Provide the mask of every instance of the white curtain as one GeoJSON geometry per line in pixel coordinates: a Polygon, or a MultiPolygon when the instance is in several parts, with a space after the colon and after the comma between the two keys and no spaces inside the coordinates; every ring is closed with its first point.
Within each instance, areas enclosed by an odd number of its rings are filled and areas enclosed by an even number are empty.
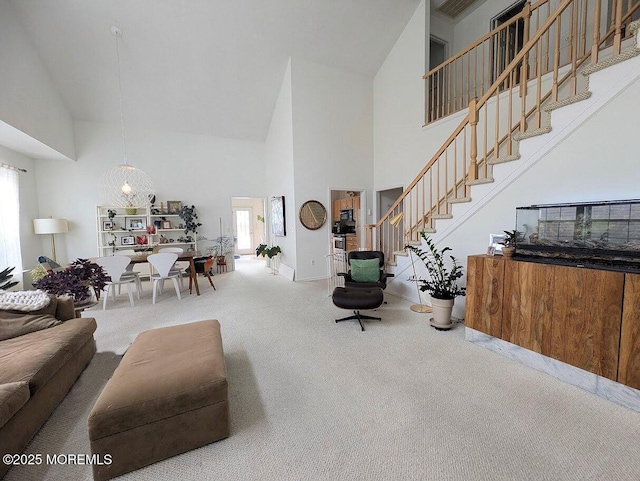
{"type": "Polygon", "coordinates": [[[0,163],[0,272],[8,267],[15,267],[12,273],[14,277],[13,281],[21,281],[22,271],[22,261],[20,245],[19,197],[18,172],[12,168],[5,167],[0,163]]]}

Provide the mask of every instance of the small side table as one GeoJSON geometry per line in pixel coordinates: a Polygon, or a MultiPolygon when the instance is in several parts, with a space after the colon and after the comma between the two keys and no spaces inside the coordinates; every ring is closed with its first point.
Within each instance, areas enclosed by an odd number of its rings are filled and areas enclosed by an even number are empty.
{"type": "Polygon", "coordinates": [[[220,273],[223,269],[225,273],[226,271],[227,273],[227,268],[226,257],[224,256],[217,256],[216,260],[217,272],[220,273]]]}
{"type": "Polygon", "coordinates": [[[98,304],[98,301],[91,301],[91,302],[84,304],[78,305],[74,305],[75,317],[77,318],[82,317],[81,314],[85,309],[92,307],[98,304]]]}

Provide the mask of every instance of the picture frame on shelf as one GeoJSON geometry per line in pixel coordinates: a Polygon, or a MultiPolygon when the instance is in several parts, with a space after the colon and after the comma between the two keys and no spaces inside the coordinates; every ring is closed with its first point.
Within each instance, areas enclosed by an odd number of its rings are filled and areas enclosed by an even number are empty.
{"type": "Polygon", "coordinates": [[[181,210],[182,206],[182,202],[180,201],[167,201],[167,213],[170,214],[176,214],[181,210]]]}
{"type": "Polygon", "coordinates": [[[172,228],[171,223],[172,222],[168,221],[164,220],[166,221],[162,221],[162,229],[170,229],[172,228]]]}
{"type": "Polygon", "coordinates": [[[110,220],[105,220],[107,221],[102,221],[102,230],[104,231],[108,231],[113,230],[115,226],[114,222],[110,220]]]}
{"type": "Polygon", "coordinates": [[[147,225],[146,218],[142,217],[126,217],[126,230],[145,230],[147,225]]]}
{"type": "Polygon", "coordinates": [[[503,234],[490,234],[489,247],[493,247],[493,255],[502,255],[502,249],[503,245],[502,243],[506,236],[503,234]]]}
{"type": "Polygon", "coordinates": [[[121,245],[135,245],[136,241],[135,237],[132,235],[130,236],[125,236],[121,237],[121,245]]]}

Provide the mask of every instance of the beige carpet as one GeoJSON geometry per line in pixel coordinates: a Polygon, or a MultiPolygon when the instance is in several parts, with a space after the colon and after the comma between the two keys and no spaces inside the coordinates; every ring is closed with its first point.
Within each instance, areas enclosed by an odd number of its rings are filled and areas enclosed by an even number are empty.
{"type": "MultiPolygon", "coordinates": [[[[202,296],[186,295],[180,303],[169,287],[153,307],[148,284],[144,298],[131,309],[124,295],[105,312],[96,309],[84,313],[98,319],[98,354],[57,410],[28,447],[26,453],[90,453],[85,421],[93,403],[131,341],[141,330],[213,317],[221,321],[230,390],[232,433],[229,438],[126,475],[120,479],[143,480],[420,480],[640,480],[640,414],[627,409],[466,342],[461,325],[449,332],[437,332],[426,325],[427,315],[412,312],[407,302],[391,296],[379,312],[384,321],[367,323],[363,334],[355,322],[333,322],[348,313],[332,306],[324,282],[293,283],[271,274],[262,261],[241,259],[238,271],[214,276],[216,293],[201,279],[202,296]]],[[[5,480],[91,480],[91,467],[85,466],[12,467],[5,480]]]]}

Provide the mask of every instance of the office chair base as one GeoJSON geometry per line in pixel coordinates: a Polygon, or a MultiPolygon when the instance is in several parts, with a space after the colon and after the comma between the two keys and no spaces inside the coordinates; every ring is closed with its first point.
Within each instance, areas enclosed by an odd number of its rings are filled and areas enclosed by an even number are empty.
{"type": "Polygon", "coordinates": [[[362,331],[366,331],[362,323],[362,319],[369,320],[376,320],[380,321],[382,319],[379,317],[375,317],[362,314],[361,315],[359,311],[355,310],[353,311],[355,315],[335,320],[336,323],[343,321],[350,320],[358,320],[359,323],[362,331]]]}

